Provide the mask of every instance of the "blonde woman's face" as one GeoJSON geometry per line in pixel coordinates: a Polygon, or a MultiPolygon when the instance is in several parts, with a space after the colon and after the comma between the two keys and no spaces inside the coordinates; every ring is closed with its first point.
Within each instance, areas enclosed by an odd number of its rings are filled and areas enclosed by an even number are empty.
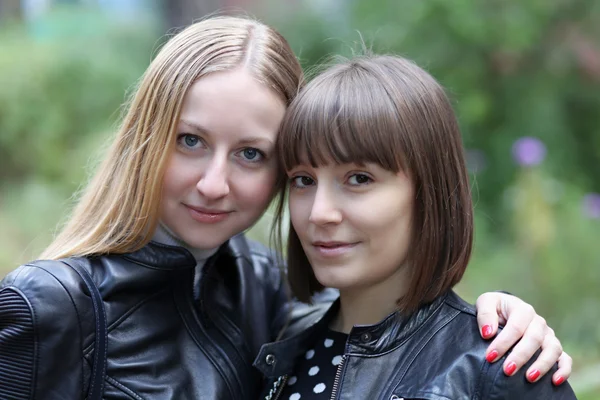
{"type": "Polygon", "coordinates": [[[184,100],[176,138],[177,143],[167,166],[161,203],[161,221],[182,240],[193,247],[208,249],[217,247],[230,238],[253,225],[263,213],[271,200],[277,175],[277,163],[274,151],[278,129],[285,112],[285,104],[278,96],[242,69],[231,71],[213,73],[198,80],[189,90],[184,100]]]}

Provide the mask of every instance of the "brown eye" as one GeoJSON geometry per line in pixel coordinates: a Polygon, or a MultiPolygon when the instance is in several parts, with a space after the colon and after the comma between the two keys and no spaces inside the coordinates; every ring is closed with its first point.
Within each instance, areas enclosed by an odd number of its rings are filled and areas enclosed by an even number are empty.
{"type": "Polygon", "coordinates": [[[372,180],[368,175],[364,174],[355,174],[349,177],[348,183],[351,185],[364,185],[369,183],[373,181],[372,180]]]}
{"type": "Polygon", "coordinates": [[[314,180],[312,178],[305,176],[297,176],[290,179],[291,183],[292,186],[298,188],[304,188],[310,186],[314,184],[314,180]]]}

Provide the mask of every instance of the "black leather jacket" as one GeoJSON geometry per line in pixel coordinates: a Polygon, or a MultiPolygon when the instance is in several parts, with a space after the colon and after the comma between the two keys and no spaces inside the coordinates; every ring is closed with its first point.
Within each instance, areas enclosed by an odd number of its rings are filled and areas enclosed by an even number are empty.
{"type": "MultiPolygon", "coordinates": [[[[104,399],[239,399],[256,398],[260,389],[260,373],[251,365],[262,344],[274,339],[287,315],[286,305],[287,297],[279,270],[263,246],[250,242],[241,235],[230,239],[206,264],[202,274],[199,305],[193,297],[194,258],[186,249],[151,243],[137,252],[81,260],[102,294],[108,322],[108,360],[104,399]]],[[[81,278],[61,261],[37,261],[20,267],[4,278],[0,285],[0,399],[82,399],[88,388],[95,327],[91,298],[81,278]]]]}
{"type": "MultiPolygon", "coordinates": [[[[556,388],[551,382],[551,373],[547,374],[534,384],[528,383],[522,373],[523,369],[514,377],[506,377],[502,370],[503,359],[492,364],[485,361],[485,351],[489,343],[480,338],[474,308],[451,291],[407,318],[393,314],[376,325],[355,327],[351,330],[346,346],[346,351],[338,368],[331,399],[346,400],[355,399],[384,400],[416,399],[437,400],[476,400],[490,399],[515,400],[520,399],[563,400],[576,398],[571,388],[567,383],[556,388]]],[[[281,388],[285,385],[287,374],[292,374],[296,358],[303,355],[321,335],[340,307],[337,301],[331,306],[303,310],[305,315],[288,328],[281,341],[264,345],[254,363],[269,380],[260,399],[277,399],[281,388]]]]}

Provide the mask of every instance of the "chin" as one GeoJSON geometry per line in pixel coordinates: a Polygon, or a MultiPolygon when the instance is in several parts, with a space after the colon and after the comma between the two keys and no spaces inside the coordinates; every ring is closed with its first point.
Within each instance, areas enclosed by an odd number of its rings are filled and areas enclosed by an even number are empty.
{"type": "Polygon", "coordinates": [[[356,282],[349,280],[347,274],[345,274],[347,276],[340,276],[344,274],[337,273],[332,273],[329,271],[315,271],[315,276],[319,283],[325,287],[330,288],[341,290],[345,290],[356,286],[356,282]]]}

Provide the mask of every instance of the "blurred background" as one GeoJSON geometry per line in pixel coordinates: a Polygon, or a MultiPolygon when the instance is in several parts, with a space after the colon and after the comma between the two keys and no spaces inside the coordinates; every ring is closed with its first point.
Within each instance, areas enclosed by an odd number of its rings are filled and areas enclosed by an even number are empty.
{"type": "MultiPolygon", "coordinates": [[[[502,289],[522,297],[547,319],[576,363],[571,382],[581,400],[600,399],[600,117],[600,2],[592,0],[276,0],[0,0],[0,277],[24,261],[35,259],[49,242],[58,223],[64,220],[79,188],[85,183],[118,123],[120,105],[170,31],[216,11],[251,14],[280,30],[292,45],[305,68],[312,68],[331,54],[351,55],[363,41],[376,52],[393,52],[415,60],[433,74],[448,90],[460,120],[471,174],[476,210],[476,250],[465,278],[457,290],[472,303],[481,292],[502,289]]],[[[249,235],[266,242],[270,222],[268,213],[249,235]]]]}

